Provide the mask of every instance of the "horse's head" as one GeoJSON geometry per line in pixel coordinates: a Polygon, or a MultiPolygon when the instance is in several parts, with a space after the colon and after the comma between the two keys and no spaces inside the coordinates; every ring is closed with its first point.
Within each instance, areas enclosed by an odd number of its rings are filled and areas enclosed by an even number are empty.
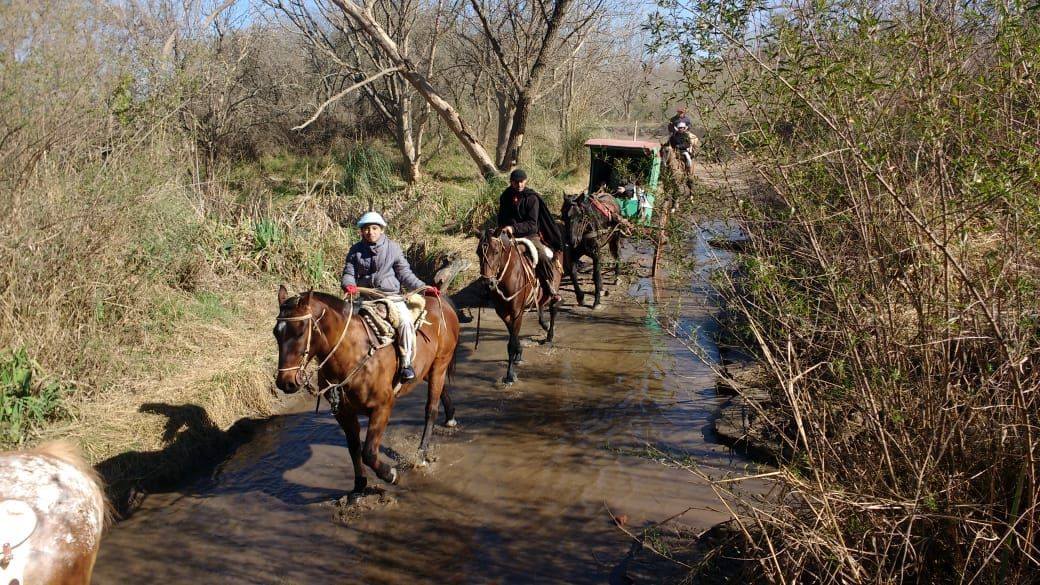
{"type": "Polygon", "coordinates": [[[289,298],[287,290],[283,284],[278,291],[279,314],[273,332],[279,351],[278,371],[276,375],[276,386],[288,395],[297,392],[304,384],[302,374],[309,360],[313,356],[315,337],[322,335],[315,322],[321,317],[314,315],[311,304],[313,294],[307,293],[289,298]]]}
{"type": "Polygon", "coordinates": [[[482,234],[478,246],[477,252],[480,265],[481,277],[490,291],[497,288],[506,266],[512,241],[507,234],[496,235],[496,230],[487,229],[482,234]]]}
{"type": "Polygon", "coordinates": [[[561,216],[564,222],[566,243],[572,248],[577,248],[581,242],[585,231],[585,226],[581,219],[583,215],[582,205],[581,204],[584,193],[573,196],[568,195],[564,193],[564,202],[561,211],[561,216]]]}

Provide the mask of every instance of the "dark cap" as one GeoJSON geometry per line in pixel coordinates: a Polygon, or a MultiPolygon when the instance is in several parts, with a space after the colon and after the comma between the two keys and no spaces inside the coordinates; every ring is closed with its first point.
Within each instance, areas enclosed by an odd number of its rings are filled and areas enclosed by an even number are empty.
{"type": "Polygon", "coordinates": [[[514,170],[510,173],[509,180],[518,182],[522,181],[527,180],[528,176],[524,170],[518,168],[514,170]]]}

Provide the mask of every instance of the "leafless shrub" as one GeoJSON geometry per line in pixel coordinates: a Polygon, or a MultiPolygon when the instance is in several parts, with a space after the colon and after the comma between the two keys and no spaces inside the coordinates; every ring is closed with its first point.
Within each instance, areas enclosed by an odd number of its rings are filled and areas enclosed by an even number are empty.
{"type": "Polygon", "coordinates": [[[745,199],[738,207],[756,253],[745,261],[746,281],[730,289],[731,300],[744,317],[746,339],[773,374],[780,411],[770,413],[795,455],[779,475],[782,491],[765,506],[750,504],[740,510],[748,555],[757,563],[764,581],[841,583],[952,582],[1035,583],[1040,525],[1038,460],[1037,287],[1040,277],[1036,264],[1040,92],[1028,72],[1035,68],[1037,39],[1034,13],[1017,4],[792,3],[765,22],[761,5],[724,2],[697,17],[677,9],[676,20],[656,22],[662,43],[684,38],[699,75],[686,78],[705,110],[741,112],[724,131],[771,191],[771,203],[745,199]]]}

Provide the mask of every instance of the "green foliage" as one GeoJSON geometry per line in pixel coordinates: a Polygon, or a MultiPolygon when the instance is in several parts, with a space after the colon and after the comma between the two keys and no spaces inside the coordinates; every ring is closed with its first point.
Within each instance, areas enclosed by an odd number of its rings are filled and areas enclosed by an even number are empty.
{"type": "Polygon", "coordinates": [[[368,144],[358,144],[347,151],[338,162],[342,165],[342,174],[341,185],[343,189],[349,196],[356,197],[370,198],[393,191],[400,184],[400,173],[391,160],[379,150],[368,144]]]}
{"type": "Polygon", "coordinates": [[[310,252],[306,257],[306,262],[304,268],[304,274],[307,284],[313,288],[318,288],[322,283],[326,281],[329,275],[329,268],[326,263],[324,252],[319,249],[310,252]]]}
{"type": "Polygon", "coordinates": [[[33,430],[62,415],[64,411],[63,402],[65,390],[59,383],[42,379],[39,366],[29,356],[24,347],[0,354],[0,445],[18,445],[28,439],[33,430]]]}
{"type": "Polygon", "coordinates": [[[274,220],[267,218],[263,218],[253,223],[253,251],[259,253],[269,253],[277,247],[281,242],[283,238],[283,233],[281,229],[274,220]]]}

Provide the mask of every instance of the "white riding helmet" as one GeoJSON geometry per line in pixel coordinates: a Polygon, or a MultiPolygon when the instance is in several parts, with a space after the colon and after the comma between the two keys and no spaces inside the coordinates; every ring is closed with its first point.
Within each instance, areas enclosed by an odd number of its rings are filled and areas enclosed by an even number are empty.
{"type": "Polygon", "coordinates": [[[360,228],[372,224],[379,225],[385,229],[387,224],[379,212],[369,211],[362,216],[357,223],[357,227],[360,228]]]}

